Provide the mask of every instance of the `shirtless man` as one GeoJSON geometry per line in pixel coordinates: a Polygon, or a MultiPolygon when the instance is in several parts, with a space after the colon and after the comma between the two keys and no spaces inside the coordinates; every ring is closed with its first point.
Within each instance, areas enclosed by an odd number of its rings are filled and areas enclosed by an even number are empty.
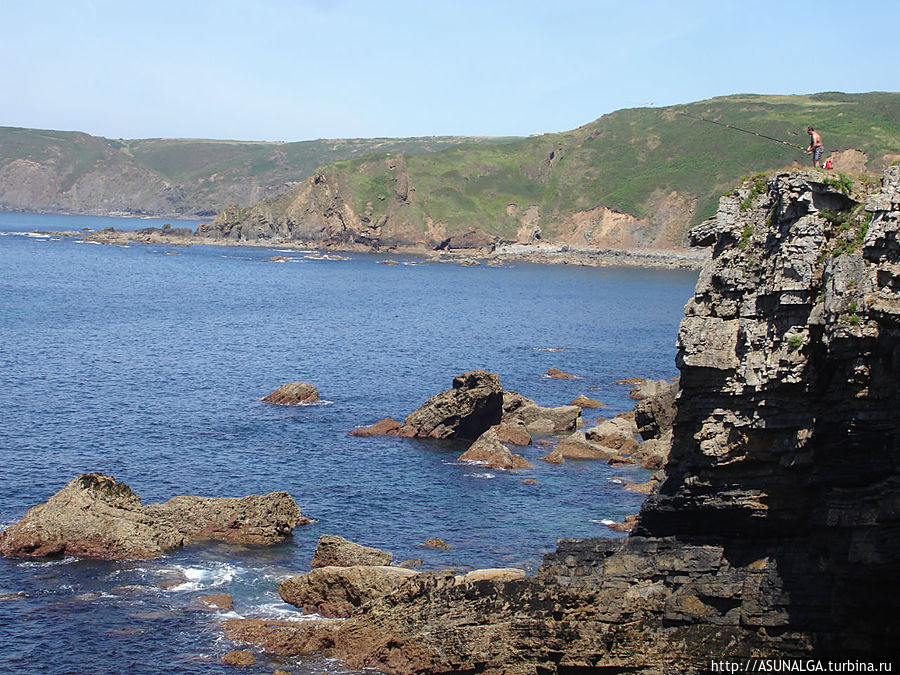
{"type": "Polygon", "coordinates": [[[811,126],[808,126],[807,131],[811,138],[809,147],[806,149],[807,154],[811,154],[813,157],[813,166],[819,168],[820,164],[820,160],[824,152],[824,148],[820,134],[814,130],[811,126]]]}

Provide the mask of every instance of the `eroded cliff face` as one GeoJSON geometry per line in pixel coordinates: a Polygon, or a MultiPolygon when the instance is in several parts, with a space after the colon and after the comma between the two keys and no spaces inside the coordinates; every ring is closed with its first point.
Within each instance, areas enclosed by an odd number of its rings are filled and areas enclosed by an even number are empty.
{"type": "Polygon", "coordinates": [[[900,167],[887,170],[881,191],[857,202],[813,172],[784,173],[745,187],[722,199],[716,220],[694,231],[695,241],[714,247],[679,330],[680,394],[666,481],[644,504],[636,531],[627,539],[562,540],[533,579],[453,585],[447,573],[421,574],[392,594],[361,608],[340,628],[334,653],[353,666],[370,666],[396,673],[481,672],[504,673],[571,673],[606,667],[611,672],[702,672],[713,659],[761,656],[877,656],[892,653],[900,637],[895,607],[900,587],[900,478],[897,471],[900,355],[900,167]]]}

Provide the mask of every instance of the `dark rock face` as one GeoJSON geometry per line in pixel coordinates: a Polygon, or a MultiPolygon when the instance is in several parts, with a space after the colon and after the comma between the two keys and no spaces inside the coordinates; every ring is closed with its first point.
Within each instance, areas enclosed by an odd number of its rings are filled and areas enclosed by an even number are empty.
{"type": "Polygon", "coordinates": [[[213,539],[246,544],[271,544],[281,541],[290,534],[300,516],[300,510],[293,498],[284,492],[235,498],[176,497],[162,504],[143,506],[138,496],[123,482],[118,482],[112,477],[94,473],[78,476],[44,504],[31,508],[20,521],[0,533],[0,555],[11,557],[40,557],[59,554],[106,559],[136,559],[153,558],[192,542],[213,539]]]}
{"type": "Polygon", "coordinates": [[[503,411],[503,391],[498,375],[481,370],[474,370],[455,376],[451,389],[434,396],[407,417],[399,433],[402,437],[412,437],[444,439],[449,438],[476,439],[489,428],[500,423],[503,411]]]}
{"type": "Polygon", "coordinates": [[[900,638],[895,606],[900,586],[900,477],[897,470],[900,411],[900,167],[887,170],[881,193],[866,199],[866,213],[813,172],[783,173],[769,180],[767,193],[754,196],[749,184],[722,200],[714,226],[707,222],[700,240],[714,242],[713,258],[703,271],[679,332],[680,388],[665,482],[645,503],[632,536],[625,539],[561,540],[533,579],[456,585],[448,574],[423,574],[354,613],[340,629],[333,652],[353,667],[376,667],[394,673],[482,672],[486,673],[663,672],[708,672],[711,658],[780,657],[871,657],[892,655],[900,638]]]}

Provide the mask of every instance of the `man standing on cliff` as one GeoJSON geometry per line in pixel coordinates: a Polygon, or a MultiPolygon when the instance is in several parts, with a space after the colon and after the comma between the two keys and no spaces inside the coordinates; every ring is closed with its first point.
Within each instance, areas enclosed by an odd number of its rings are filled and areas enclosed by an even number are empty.
{"type": "Polygon", "coordinates": [[[809,147],[806,149],[807,154],[811,154],[813,157],[813,166],[819,168],[820,164],[820,160],[824,152],[824,148],[820,134],[814,130],[811,126],[808,126],[807,131],[811,138],[809,147]]]}

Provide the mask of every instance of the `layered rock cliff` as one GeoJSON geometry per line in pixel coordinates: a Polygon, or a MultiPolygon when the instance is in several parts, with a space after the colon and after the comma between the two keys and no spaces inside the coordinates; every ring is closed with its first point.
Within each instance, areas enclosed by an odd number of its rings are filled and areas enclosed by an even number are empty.
{"type": "Polygon", "coordinates": [[[714,247],[679,330],[680,394],[665,482],[645,503],[633,535],[625,539],[562,540],[533,579],[456,585],[448,572],[423,574],[352,614],[336,636],[335,654],[352,666],[378,668],[394,673],[478,672],[483,673],[705,672],[714,659],[758,657],[871,657],[891,654],[900,636],[894,608],[900,587],[900,481],[897,470],[900,411],[900,167],[887,170],[880,192],[865,197],[817,172],[784,173],[750,183],[721,200],[715,220],[694,231],[695,241],[714,247]]]}

